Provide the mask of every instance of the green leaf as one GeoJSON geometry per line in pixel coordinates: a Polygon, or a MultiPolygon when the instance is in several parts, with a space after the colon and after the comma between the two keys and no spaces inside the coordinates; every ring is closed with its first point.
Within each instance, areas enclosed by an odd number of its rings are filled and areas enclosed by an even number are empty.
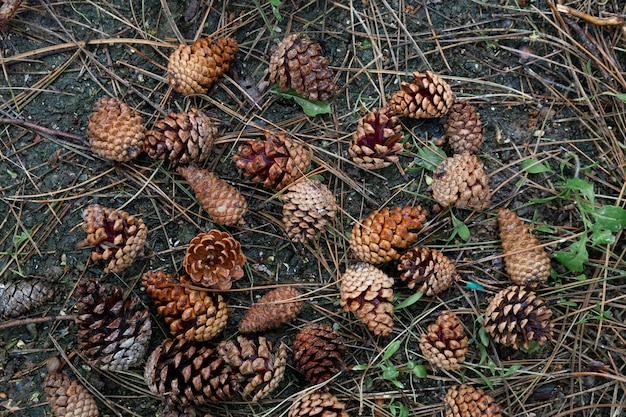
{"type": "Polygon", "coordinates": [[[489,346],[490,340],[488,336],[484,327],[481,327],[478,332],[480,340],[482,344],[482,345],[486,347],[489,346]]]}
{"type": "Polygon", "coordinates": [[[492,390],[494,389],[492,382],[482,373],[479,371],[475,369],[474,368],[474,372],[479,375],[479,376],[488,387],[492,390]]]}
{"type": "Polygon", "coordinates": [[[513,364],[505,373],[504,376],[509,376],[513,374],[519,370],[522,366],[523,365],[519,363],[515,363],[517,364],[513,364]]]}
{"type": "Polygon", "coordinates": [[[426,378],[428,374],[427,373],[427,368],[423,365],[417,365],[411,370],[413,374],[419,378],[426,378]]]}
{"type": "Polygon", "coordinates": [[[470,231],[469,229],[462,221],[452,214],[451,217],[454,230],[463,241],[466,242],[469,240],[470,236],[470,231]]]}
{"type": "Polygon", "coordinates": [[[295,90],[291,89],[287,91],[283,91],[277,86],[271,90],[271,92],[285,98],[292,99],[298,104],[300,105],[306,115],[313,117],[322,114],[330,114],[331,110],[330,103],[322,101],[312,101],[304,98],[297,94],[295,90]]]}
{"type": "Polygon", "coordinates": [[[586,235],[583,235],[580,240],[575,242],[570,246],[568,251],[562,251],[555,253],[555,259],[567,268],[571,272],[582,272],[584,264],[589,260],[586,244],[588,239],[586,235]]]}
{"type": "Polygon", "coordinates": [[[394,308],[397,310],[402,309],[410,306],[417,302],[418,300],[422,298],[423,294],[424,293],[418,291],[405,299],[394,308]]]}
{"type": "Polygon", "coordinates": [[[592,228],[592,241],[593,245],[602,245],[613,244],[615,241],[615,237],[610,231],[599,228],[594,225],[592,228]]]}
{"type": "Polygon", "coordinates": [[[617,232],[626,227],[626,210],[620,207],[614,206],[602,206],[591,213],[595,221],[595,224],[603,229],[613,232],[617,232]]]}
{"type": "Polygon", "coordinates": [[[392,366],[385,368],[381,376],[384,379],[390,381],[394,381],[398,377],[400,372],[399,371],[396,367],[392,366]]]}
{"type": "Polygon", "coordinates": [[[553,172],[547,161],[541,162],[535,159],[529,159],[521,162],[520,165],[521,169],[531,174],[536,174],[546,172],[553,172]]]}
{"type": "Polygon", "coordinates": [[[626,93],[612,93],[608,92],[605,94],[612,96],[613,96],[619,99],[625,103],[626,103],[626,93]]]}
{"type": "Polygon", "coordinates": [[[278,22],[282,22],[283,18],[281,14],[280,13],[279,8],[282,4],[283,3],[279,0],[269,0],[269,2],[271,6],[273,15],[274,15],[278,22]]]}
{"type": "Polygon", "coordinates": [[[595,200],[595,196],[594,192],[593,185],[584,180],[577,178],[571,178],[566,180],[566,189],[570,190],[574,190],[580,192],[592,205],[595,200]]]}
{"type": "Polygon", "coordinates": [[[446,159],[446,155],[443,150],[431,143],[429,146],[423,146],[418,149],[418,155],[420,156],[414,158],[413,164],[424,168],[430,171],[434,171],[440,163],[446,159]]]}
{"type": "Polygon", "coordinates": [[[362,48],[368,50],[368,49],[372,49],[372,43],[371,39],[367,38],[362,41],[362,48]]]}
{"type": "Polygon", "coordinates": [[[404,388],[404,384],[401,382],[397,380],[393,380],[391,381],[393,385],[400,389],[402,389],[404,388]]]}
{"type": "Polygon", "coordinates": [[[359,371],[368,369],[368,366],[363,364],[358,364],[351,367],[351,370],[355,371],[359,371]]]}
{"type": "Polygon", "coordinates": [[[383,360],[387,360],[397,352],[401,345],[401,340],[398,339],[389,344],[386,348],[382,358],[383,360]]]}

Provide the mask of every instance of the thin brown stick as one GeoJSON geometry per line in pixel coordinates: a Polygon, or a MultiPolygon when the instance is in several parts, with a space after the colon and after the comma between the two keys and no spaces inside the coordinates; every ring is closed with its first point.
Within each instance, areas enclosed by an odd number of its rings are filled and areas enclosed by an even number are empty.
{"type": "Polygon", "coordinates": [[[602,18],[593,16],[568,6],[560,4],[557,4],[556,7],[559,12],[571,15],[582,19],[592,24],[599,26],[604,26],[621,25],[625,24],[623,16],[614,16],[607,18],[602,18]]]}
{"type": "Polygon", "coordinates": [[[9,328],[32,324],[47,323],[45,322],[60,320],[75,320],[76,315],[61,315],[57,316],[50,316],[33,318],[23,319],[18,319],[5,322],[0,324],[0,330],[3,330],[9,328]]]}
{"type": "Polygon", "coordinates": [[[78,141],[82,143],[85,140],[82,136],[60,131],[55,130],[43,127],[23,120],[17,119],[0,118],[0,124],[10,124],[34,130],[46,135],[64,137],[78,141]]]}

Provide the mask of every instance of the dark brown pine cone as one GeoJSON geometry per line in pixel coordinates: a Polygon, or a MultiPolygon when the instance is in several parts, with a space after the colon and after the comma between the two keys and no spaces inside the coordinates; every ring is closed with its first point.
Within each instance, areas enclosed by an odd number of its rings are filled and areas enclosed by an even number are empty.
{"type": "Polygon", "coordinates": [[[428,296],[436,295],[450,288],[460,277],[457,273],[455,266],[450,259],[437,250],[426,247],[414,247],[401,256],[398,265],[398,269],[401,273],[400,277],[402,281],[406,281],[409,288],[422,292],[428,296]]]}
{"type": "Polygon", "coordinates": [[[394,115],[389,108],[382,108],[380,109],[374,109],[359,121],[356,132],[353,134],[348,151],[353,161],[362,168],[372,170],[384,168],[398,161],[398,156],[404,149],[403,145],[399,142],[404,136],[398,117],[394,115]]]}
{"type": "Polygon", "coordinates": [[[292,404],[289,410],[288,417],[349,417],[349,414],[345,410],[345,404],[332,394],[327,392],[321,392],[317,391],[306,395],[292,404]]]}
{"type": "Polygon", "coordinates": [[[99,413],[95,399],[91,393],[77,380],[59,371],[61,366],[60,361],[56,358],[51,358],[48,362],[48,372],[43,382],[43,389],[55,417],[98,417],[99,413]]]}
{"type": "Polygon", "coordinates": [[[346,346],[343,339],[330,325],[314,323],[310,323],[297,334],[293,343],[293,347],[295,364],[296,369],[311,383],[315,385],[325,381],[342,371],[345,365],[344,360],[346,352],[346,346]]]}
{"type": "Polygon", "coordinates": [[[427,332],[421,334],[419,346],[426,359],[436,367],[447,370],[457,370],[465,360],[465,355],[468,350],[468,338],[465,334],[462,322],[458,318],[454,312],[448,311],[442,311],[439,315],[434,323],[428,326],[427,332]]]}
{"type": "Polygon", "coordinates": [[[439,165],[434,173],[434,179],[432,186],[433,198],[444,207],[454,205],[458,208],[466,208],[474,210],[484,210],[489,207],[491,195],[490,196],[489,178],[484,171],[484,164],[476,155],[466,152],[462,154],[456,154],[445,160],[439,165]]]}
{"type": "Polygon", "coordinates": [[[21,279],[0,283],[0,319],[6,319],[20,316],[27,313],[27,312],[44,304],[47,300],[51,298],[54,292],[50,286],[41,280],[21,279]]]}
{"type": "Polygon", "coordinates": [[[479,389],[464,384],[462,385],[456,385],[449,388],[446,393],[444,401],[446,406],[446,413],[445,417],[501,417],[501,412],[500,408],[493,398],[479,389]]]}
{"type": "Polygon", "coordinates": [[[333,193],[322,183],[318,180],[311,180],[306,179],[290,184],[281,198],[284,202],[283,207],[283,223],[288,236],[295,242],[303,242],[309,239],[315,239],[318,233],[323,230],[326,224],[333,221],[335,217],[337,209],[337,205],[333,193]]]}
{"type": "Polygon", "coordinates": [[[484,129],[479,115],[474,106],[465,100],[460,100],[456,98],[447,115],[447,118],[444,124],[445,136],[454,154],[460,154],[464,152],[474,153],[482,146],[484,129]]]}
{"type": "Polygon", "coordinates": [[[240,332],[247,333],[258,332],[276,328],[285,323],[295,318],[299,313],[303,306],[302,295],[295,287],[289,286],[281,286],[269,292],[260,298],[258,302],[251,306],[239,323],[238,327],[240,332]]]}
{"type": "Polygon", "coordinates": [[[454,96],[448,83],[431,71],[427,71],[424,75],[418,72],[413,72],[414,80],[410,83],[403,81],[401,84],[401,88],[391,99],[389,106],[392,111],[398,115],[416,119],[425,118],[439,118],[446,114],[454,101],[454,96]]]}

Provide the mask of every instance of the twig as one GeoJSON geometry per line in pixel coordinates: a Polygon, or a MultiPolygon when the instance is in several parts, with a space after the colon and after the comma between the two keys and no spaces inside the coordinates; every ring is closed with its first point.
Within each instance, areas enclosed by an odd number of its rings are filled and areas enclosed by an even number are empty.
{"type": "Polygon", "coordinates": [[[0,118],[0,124],[10,124],[38,131],[38,132],[52,136],[59,136],[75,140],[83,144],[84,140],[82,136],[60,131],[55,130],[43,127],[23,120],[17,119],[0,118]]]}
{"type": "Polygon", "coordinates": [[[0,330],[4,330],[4,329],[26,325],[31,324],[45,323],[46,322],[60,320],[75,320],[76,315],[61,315],[57,316],[50,316],[33,318],[23,319],[19,319],[3,322],[5,323],[0,323],[0,330]]]}
{"type": "Polygon", "coordinates": [[[614,16],[607,18],[602,18],[593,16],[568,6],[560,4],[557,4],[556,7],[559,12],[571,15],[582,19],[592,24],[599,26],[622,25],[625,23],[623,16],[614,16]]]}

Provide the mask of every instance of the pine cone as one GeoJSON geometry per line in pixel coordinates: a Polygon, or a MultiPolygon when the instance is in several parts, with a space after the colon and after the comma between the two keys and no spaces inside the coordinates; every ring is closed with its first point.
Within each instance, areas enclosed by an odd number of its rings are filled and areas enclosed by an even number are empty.
{"type": "Polygon", "coordinates": [[[107,159],[120,162],[126,162],[135,158],[143,151],[145,134],[146,130],[141,116],[134,113],[129,105],[115,98],[103,96],[94,105],[92,114],[88,116],[87,138],[89,138],[91,150],[100,156],[107,159]]]}
{"type": "Polygon", "coordinates": [[[212,221],[219,223],[226,226],[232,226],[245,223],[243,217],[249,208],[247,202],[239,190],[220,178],[212,172],[202,169],[190,166],[188,167],[179,167],[178,171],[186,180],[190,185],[193,190],[196,197],[200,204],[210,216],[212,221]]]}
{"type": "Polygon", "coordinates": [[[374,109],[359,121],[356,132],[353,134],[348,151],[353,161],[362,168],[372,170],[384,168],[399,161],[398,155],[404,150],[403,145],[399,142],[404,136],[398,117],[392,114],[390,108],[382,108],[380,109],[374,109]]]}
{"type": "Polygon", "coordinates": [[[448,289],[460,278],[456,271],[455,265],[450,260],[450,259],[437,250],[426,247],[419,248],[414,247],[400,257],[398,266],[398,270],[402,272],[400,276],[401,280],[407,282],[407,286],[411,289],[415,288],[416,292],[421,292],[428,296],[436,295],[448,289]]]}
{"type": "Polygon", "coordinates": [[[322,231],[327,223],[333,221],[336,214],[337,206],[334,195],[326,186],[318,180],[306,180],[296,182],[289,185],[281,198],[284,202],[283,209],[283,223],[288,236],[295,242],[303,242],[309,239],[315,239],[318,232],[322,231]]]}
{"type": "Polygon", "coordinates": [[[303,306],[302,295],[295,287],[287,286],[281,286],[269,292],[259,299],[246,313],[239,323],[238,327],[240,332],[247,333],[258,332],[276,328],[285,323],[295,318],[299,313],[303,306]]]}
{"type": "Polygon", "coordinates": [[[229,37],[216,38],[214,44],[211,38],[201,38],[195,41],[190,45],[181,44],[169,57],[167,79],[174,89],[183,95],[202,94],[206,93],[211,85],[217,81],[224,73],[228,71],[238,49],[237,41],[229,37]]]}
{"type": "Polygon", "coordinates": [[[489,178],[485,173],[483,168],[484,164],[480,161],[476,155],[466,152],[462,154],[456,154],[442,162],[437,168],[434,174],[434,179],[432,186],[433,198],[444,207],[454,204],[458,208],[466,208],[476,210],[484,210],[488,208],[490,204],[490,197],[489,178]]]}
{"type": "Polygon", "coordinates": [[[504,260],[506,268],[510,278],[514,283],[527,286],[530,288],[535,288],[539,285],[545,283],[550,275],[550,260],[544,249],[540,245],[539,241],[530,231],[528,226],[514,213],[507,209],[501,209],[498,213],[498,221],[500,234],[504,251],[504,260]]]}
{"type": "Polygon", "coordinates": [[[342,277],[340,293],[340,304],[345,311],[352,311],[371,330],[377,335],[387,336],[391,333],[393,324],[393,280],[382,271],[370,264],[361,262],[356,264],[349,266],[342,277]]]}
{"type": "Polygon", "coordinates": [[[315,385],[325,381],[329,379],[341,371],[344,367],[344,357],[346,353],[346,346],[341,336],[330,325],[313,323],[303,328],[296,336],[293,345],[295,364],[296,369],[311,383],[315,385]]]}
{"type": "Polygon", "coordinates": [[[264,132],[266,140],[253,140],[246,144],[241,145],[233,158],[237,168],[242,171],[245,178],[251,177],[251,182],[262,183],[266,187],[280,190],[306,173],[311,161],[311,152],[299,143],[289,138],[282,132],[274,134],[264,132]]]}
{"type": "Polygon", "coordinates": [[[162,271],[147,271],[142,277],[144,286],[157,307],[157,313],[164,318],[165,323],[169,325],[170,333],[178,339],[182,338],[194,342],[203,342],[212,339],[222,332],[227,323],[228,315],[227,305],[222,295],[217,293],[205,292],[190,288],[194,284],[186,275],[176,279],[162,271]]]}
{"type": "Polygon", "coordinates": [[[540,346],[552,339],[553,325],[550,320],[552,313],[546,306],[544,300],[540,298],[532,291],[528,291],[520,286],[514,285],[506,288],[498,293],[490,302],[485,312],[484,327],[495,341],[505,346],[511,346],[515,349],[519,349],[520,344],[525,350],[529,348],[530,342],[537,341],[540,346]]]}
{"type": "Polygon", "coordinates": [[[401,82],[401,89],[392,98],[389,106],[392,111],[401,116],[418,119],[423,118],[439,118],[446,114],[454,101],[454,96],[448,83],[431,71],[427,71],[424,75],[418,72],[413,73],[414,79],[412,83],[405,82],[401,82]]]}
{"type": "Polygon", "coordinates": [[[95,399],[89,391],[77,380],[59,372],[52,372],[47,374],[44,380],[44,391],[52,409],[53,415],[57,417],[98,417],[99,413],[95,399]]]}
{"type": "Polygon", "coordinates": [[[446,393],[444,401],[446,405],[446,413],[445,417],[501,417],[501,412],[500,408],[493,398],[479,389],[470,386],[464,385],[456,385],[449,388],[446,393]]]}
{"type": "Polygon", "coordinates": [[[156,159],[168,159],[173,165],[182,164],[193,164],[200,165],[207,160],[213,147],[214,140],[217,130],[208,116],[203,112],[194,107],[188,113],[169,113],[166,118],[157,121],[147,133],[144,141],[145,149],[150,157],[156,159]]]}
{"type": "Polygon", "coordinates": [[[321,54],[321,45],[313,43],[306,37],[301,37],[297,32],[289,35],[278,44],[271,57],[269,66],[270,82],[277,83],[282,90],[286,91],[292,88],[303,97],[313,101],[319,100],[326,101],[335,93],[338,88],[333,82],[333,73],[328,66],[328,59],[321,54]]]}
{"type": "Polygon", "coordinates": [[[445,136],[454,154],[460,154],[464,152],[474,153],[482,146],[484,129],[479,115],[474,106],[467,101],[463,100],[455,99],[444,124],[445,136]]]}
{"type": "Polygon", "coordinates": [[[426,220],[427,211],[418,206],[406,206],[389,209],[375,210],[365,219],[354,224],[350,238],[350,247],[356,259],[376,265],[400,259],[400,250],[408,248],[418,237],[417,231],[421,229],[426,220]]]}
{"type": "Polygon", "coordinates": [[[434,323],[428,326],[427,332],[421,334],[419,346],[425,358],[436,367],[447,370],[457,370],[464,361],[468,348],[468,338],[465,334],[462,322],[458,318],[454,312],[448,311],[442,311],[434,323]]]}
{"type": "Polygon", "coordinates": [[[87,233],[87,238],[78,243],[78,247],[94,247],[90,257],[94,261],[109,261],[104,269],[104,273],[119,273],[129,267],[134,261],[137,255],[143,252],[147,236],[147,228],[142,220],[124,211],[106,207],[96,204],[92,204],[85,209],[82,215],[83,219],[82,230],[87,233]]]}
{"type": "Polygon", "coordinates": [[[24,279],[26,280],[20,280],[8,281],[4,283],[0,283],[0,319],[4,320],[9,318],[21,316],[29,311],[42,305],[53,296],[53,289],[43,281],[39,280],[24,279]]]}
{"type": "Polygon", "coordinates": [[[306,395],[302,398],[293,403],[289,410],[288,417],[349,417],[349,414],[345,410],[345,404],[341,402],[338,398],[330,393],[317,391],[306,395]]]}

